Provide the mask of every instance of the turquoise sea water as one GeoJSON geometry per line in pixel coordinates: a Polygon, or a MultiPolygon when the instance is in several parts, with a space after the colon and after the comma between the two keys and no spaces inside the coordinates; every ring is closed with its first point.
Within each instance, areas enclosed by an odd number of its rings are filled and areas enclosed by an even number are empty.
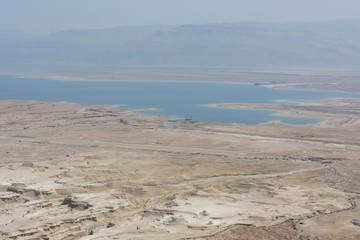
{"type": "Polygon", "coordinates": [[[328,98],[360,98],[358,94],[335,92],[322,92],[291,90],[275,90],[260,86],[211,83],[147,82],[110,82],[62,81],[28,78],[17,78],[6,76],[0,76],[0,100],[27,100],[51,102],[70,102],[85,105],[118,105],[122,107],[140,109],[154,108],[158,111],[144,111],[143,114],[160,115],[169,115],[175,118],[185,118],[200,122],[225,123],[258,124],[274,120],[280,121],[291,124],[309,124],[318,122],[318,119],[310,119],[282,117],[271,111],[253,110],[237,110],[210,108],[205,106],[206,104],[223,103],[275,103],[280,104],[285,101],[305,100],[310,102],[328,98]]]}

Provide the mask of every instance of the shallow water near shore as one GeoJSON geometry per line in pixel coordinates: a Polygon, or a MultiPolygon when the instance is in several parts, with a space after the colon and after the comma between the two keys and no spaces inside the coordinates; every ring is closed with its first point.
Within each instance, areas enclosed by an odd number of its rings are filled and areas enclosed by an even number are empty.
{"type": "Polygon", "coordinates": [[[137,109],[157,109],[149,111],[142,111],[137,113],[152,115],[166,115],[181,119],[191,119],[196,122],[254,124],[259,124],[271,121],[279,121],[290,124],[311,124],[319,122],[319,119],[295,118],[280,116],[273,111],[253,110],[242,110],[211,108],[206,106],[207,104],[226,103],[275,103],[280,104],[285,101],[304,101],[313,102],[330,98],[359,98],[359,94],[338,92],[325,92],[290,90],[275,90],[261,86],[214,83],[159,82],[138,82],[74,81],[64,81],[30,78],[18,78],[7,76],[0,76],[0,100],[27,100],[49,102],[69,102],[84,105],[119,105],[126,108],[137,109]]]}

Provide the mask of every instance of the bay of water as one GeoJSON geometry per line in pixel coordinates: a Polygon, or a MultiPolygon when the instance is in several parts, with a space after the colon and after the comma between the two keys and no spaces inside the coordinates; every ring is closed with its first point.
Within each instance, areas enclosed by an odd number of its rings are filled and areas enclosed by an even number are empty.
{"type": "Polygon", "coordinates": [[[280,104],[285,101],[316,101],[329,98],[360,98],[359,94],[336,92],[323,92],[292,90],[275,90],[260,86],[213,83],[155,82],[112,82],[64,81],[28,78],[18,78],[6,76],[0,76],[0,100],[27,100],[49,102],[69,102],[84,105],[119,105],[124,108],[143,109],[154,108],[158,111],[145,111],[141,114],[162,115],[168,115],[174,118],[189,119],[199,122],[224,123],[257,124],[275,120],[290,124],[307,124],[318,123],[317,119],[283,117],[272,111],[252,110],[238,110],[209,108],[204,105],[219,103],[275,103],[280,104]]]}

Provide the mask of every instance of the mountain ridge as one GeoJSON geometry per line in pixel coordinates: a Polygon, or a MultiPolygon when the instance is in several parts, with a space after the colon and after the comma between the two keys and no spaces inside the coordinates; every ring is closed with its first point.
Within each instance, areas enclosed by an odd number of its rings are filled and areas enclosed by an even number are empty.
{"type": "Polygon", "coordinates": [[[253,22],[198,24],[172,25],[120,26],[104,29],[67,30],[36,38],[14,37],[8,38],[0,36],[0,62],[4,69],[10,65],[28,64],[38,69],[46,65],[59,66],[64,63],[75,66],[88,64],[99,66],[129,66],[184,67],[306,67],[360,67],[360,20],[338,20],[332,21],[309,23],[267,23],[253,22]]]}

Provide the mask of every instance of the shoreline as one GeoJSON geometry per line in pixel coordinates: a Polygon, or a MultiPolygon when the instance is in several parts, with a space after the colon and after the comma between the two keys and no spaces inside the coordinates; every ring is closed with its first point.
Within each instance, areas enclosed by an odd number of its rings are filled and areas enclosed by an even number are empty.
{"type": "Polygon", "coordinates": [[[159,82],[170,83],[174,82],[179,83],[208,83],[225,84],[248,85],[255,85],[280,90],[296,90],[328,92],[360,93],[360,77],[353,72],[339,71],[326,75],[324,71],[316,72],[308,71],[283,72],[269,72],[249,71],[241,72],[219,69],[212,71],[208,69],[206,71],[197,69],[185,70],[184,72],[178,71],[169,71],[161,70],[148,72],[141,68],[139,71],[131,70],[119,72],[84,72],[66,73],[42,72],[30,73],[0,72],[0,75],[4,75],[20,78],[36,78],[60,81],[78,81],[101,82],[159,82]]]}
{"type": "MultiPolygon", "coordinates": [[[[271,120],[253,124],[249,123],[229,123],[213,122],[213,124],[226,125],[236,124],[239,125],[259,125],[274,124],[274,123],[286,125],[307,125],[322,124],[327,118],[314,112],[310,113],[305,110],[302,114],[295,112],[290,108],[307,107],[306,101],[296,102],[285,101],[278,104],[268,103],[255,104],[237,103],[226,103],[204,104],[203,107],[227,109],[247,110],[266,111],[271,111],[273,115],[283,117],[297,119],[310,119],[315,120],[318,122],[310,123],[287,123],[286,121],[276,120],[271,120]]],[[[276,85],[264,85],[260,84],[258,85],[250,83],[240,82],[229,82],[200,81],[190,80],[185,81],[177,80],[113,80],[108,79],[104,80],[66,78],[68,79],[59,79],[58,76],[52,76],[50,79],[49,76],[42,76],[41,79],[46,79],[52,81],[60,81],[103,82],[123,82],[154,83],[191,83],[214,84],[225,84],[248,85],[254,85],[278,90],[276,85]]],[[[174,115],[161,115],[149,113],[144,114],[140,112],[154,110],[154,108],[146,109],[128,108],[120,105],[116,105],[117,108],[125,110],[130,114],[144,116],[149,116],[163,118],[170,120],[179,118],[174,115]]],[[[320,100],[312,103],[312,105],[317,105],[329,101],[335,101],[340,103],[347,99],[350,100],[355,100],[359,98],[347,98],[339,98],[333,99],[329,98],[320,100]]],[[[10,75],[11,77],[22,78],[29,78],[34,79],[38,78],[37,76],[21,75],[10,75]]],[[[72,104],[84,106],[88,106],[89,105],[84,105],[74,102],[68,102],[60,101],[59,103],[72,104]]],[[[298,91],[302,89],[287,89],[285,90],[298,91]]],[[[17,101],[16,99],[12,100],[4,100],[7,101],[17,101]]],[[[106,105],[109,107],[114,107],[114,105],[106,105]]],[[[318,91],[320,90],[312,89],[312,91],[318,91]]],[[[37,102],[36,100],[31,102],[37,102]]]]}
{"type": "Polygon", "coordinates": [[[313,124],[290,124],[290,126],[295,125],[299,126],[320,125],[318,126],[327,125],[337,119],[342,118],[349,118],[350,115],[353,118],[358,118],[357,113],[347,113],[347,108],[360,107],[360,99],[352,98],[338,98],[336,99],[324,99],[319,101],[314,104],[307,104],[303,102],[285,102],[280,104],[272,103],[224,103],[208,104],[207,106],[212,108],[229,109],[235,109],[244,110],[249,109],[269,111],[273,111],[281,116],[288,117],[303,118],[318,119],[320,122],[313,124]],[[335,109],[339,107],[344,108],[343,111],[335,109]]]}

